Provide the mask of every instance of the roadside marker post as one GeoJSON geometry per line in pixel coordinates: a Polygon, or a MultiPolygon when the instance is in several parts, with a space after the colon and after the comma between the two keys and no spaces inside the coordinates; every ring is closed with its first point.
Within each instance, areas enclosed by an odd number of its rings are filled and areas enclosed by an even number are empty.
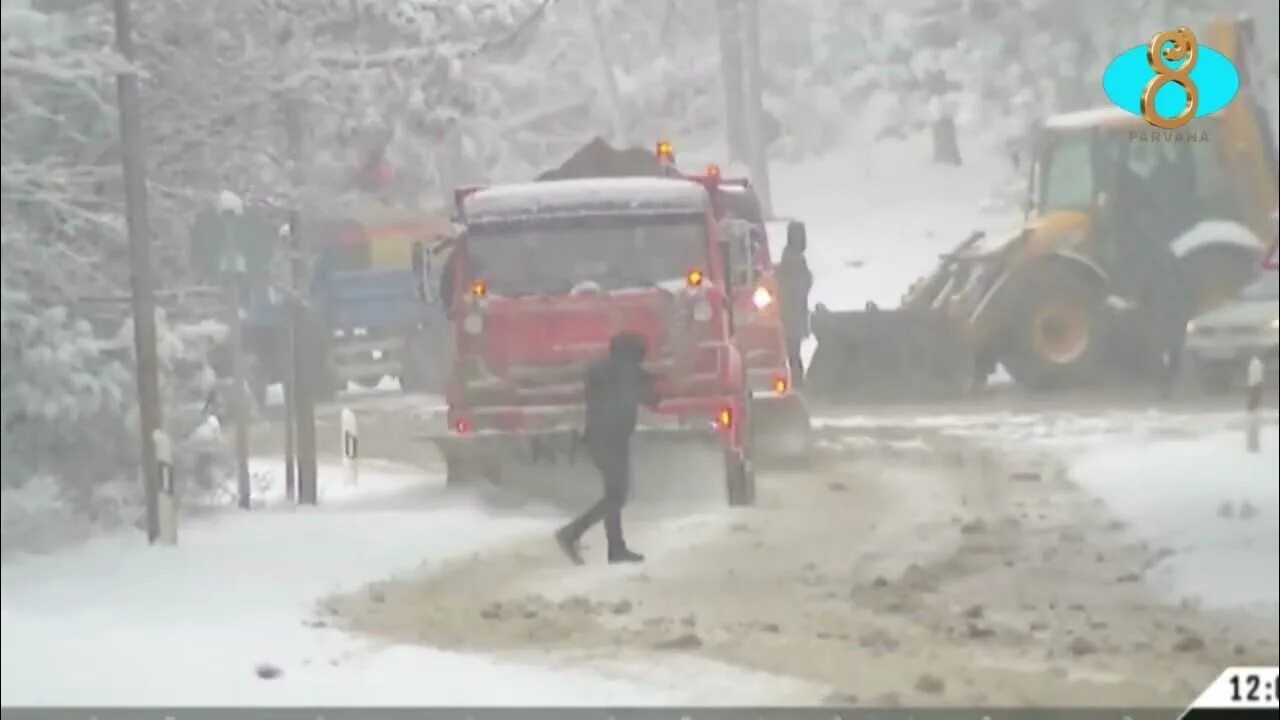
{"type": "Polygon", "coordinates": [[[1246,407],[1248,415],[1246,426],[1246,442],[1248,453],[1260,453],[1260,409],[1265,379],[1265,368],[1262,360],[1255,356],[1250,359],[1247,368],[1247,396],[1246,407]]]}
{"type": "Polygon", "coordinates": [[[344,476],[346,484],[355,486],[358,482],[358,461],[359,457],[358,436],[358,424],[354,412],[349,408],[344,407],[341,413],[341,435],[344,476]]]}
{"type": "Polygon", "coordinates": [[[158,428],[152,435],[156,454],[159,489],[157,501],[158,519],[158,538],[160,543],[173,546],[177,544],[177,504],[172,456],[172,443],[167,434],[158,428]]]}

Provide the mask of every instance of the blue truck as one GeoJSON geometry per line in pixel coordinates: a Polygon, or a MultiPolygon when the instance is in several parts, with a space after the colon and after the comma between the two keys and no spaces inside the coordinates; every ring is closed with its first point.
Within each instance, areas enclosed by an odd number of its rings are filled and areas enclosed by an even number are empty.
{"type": "MultiPolygon", "coordinates": [[[[303,236],[312,257],[309,293],[311,312],[304,315],[304,346],[314,350],[304,358],[313,375],[313,387],[318,398],[328,398],[351,383],[372,387],[385,377],[396,377],[405,392],[438,391],[448,354],[447,318],[435,305],[430,278],[414,257],[435,258],[440,248],[447,248],[452,224],[438,216],[379,208],[359,215],[362,219],[304,223],[303,236]]],[[[193,234],[196,263],[219,283],[229,282],[229,274],[239,282],[243,311],[242,327],[250,386],[261,403],[269,386],[288,378],[289,307],[286,291],[289,271],[284,251],[283,217],[269,211],[249,209],[239,216],[211,214],[198,220],[193,234]]]]}

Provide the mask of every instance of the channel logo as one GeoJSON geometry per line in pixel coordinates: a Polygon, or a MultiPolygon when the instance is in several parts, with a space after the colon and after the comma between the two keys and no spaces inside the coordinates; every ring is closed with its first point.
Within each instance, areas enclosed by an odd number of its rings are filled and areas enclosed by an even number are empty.
{"type": "Polygon", "coordinates": [[[1235,98],[1240,86],[1240,75],[1230,59],[1217,50],[1199,43],[1194,33],[1187,26],[1156,33],[1149,43],[1128,49],[1113,59],[1104,72],[1101,85],[1108,98],[1121,109],[1139,116],[1152,126],[1165,130],[1177,129],[1197,118],[1209,115],[1224,108],[1235,98]]]}

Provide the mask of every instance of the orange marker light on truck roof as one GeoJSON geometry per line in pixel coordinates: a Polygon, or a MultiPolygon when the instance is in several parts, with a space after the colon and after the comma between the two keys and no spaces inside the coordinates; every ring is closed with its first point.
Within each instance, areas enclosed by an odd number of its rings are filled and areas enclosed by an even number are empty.
{"type": "Polygon", "coordinates": [[[717,179],[721,177],[721,171],[719,166],[715,164],[709,164],[706,168],[705,173],[707,177],[717,179]]]}
{"type": "Polygon", "coordinates": [[[784,394],[787,389],[787,380],[783,377],[776,377],[773,382],[773,391],[778,394],[784,394]]]}
{"type": "Polygon", "coordinates": [[[470,290],[472,295],[476,297],[483,297],[487,295],[487,283],[482,280],[476,280],[472,282],[470,290]]]}
{"type": "Polygon", "coordinates": [[[728,407],[724,407],[719,410],[716,419],[717,425],[722,429],[726,430],[731,428],[733,424],[733,413],[732,409],[728,407]]]}
{"type": "Polygon", "coordinates": [[[669,141],[661,140],[656,143],[656,155],[661,165],[669,165],[674,163],[674,147],[669,141]]]}
{"type": "Polygon", "coordinates": [[[688,272],[686,276],[686,282],[689,288],[694,288],[699,287],[702,285],[704,278],[704,274],[699,269],[693,269],[688,272]]]}

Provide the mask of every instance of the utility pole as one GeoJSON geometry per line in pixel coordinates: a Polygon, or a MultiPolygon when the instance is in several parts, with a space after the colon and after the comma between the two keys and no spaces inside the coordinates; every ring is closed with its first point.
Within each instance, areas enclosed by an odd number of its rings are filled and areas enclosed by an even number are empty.
{"type": "Polygon", "coordinates": [[[742,0],[740,8],[742,15],[742,68],[743,74],[742,87],[745,99],[743,103],[746,118],[745,131],[747,146],[747,160],[751,173],[751,178],[762,206],[763,213],[766,218],[772,217],[772,203],[767,151],[767,142],[763,135],[762,125],[764,117],[762,78],[763,73],[760,44],[760,0],[742,0]]]}
{"type": "MultiPolygon", "coordinates": [[[[286,334],[283,352],[286,362],[282,386],[283,390],[285,433],[285,458],[286,498],[292,502],[297,500],[297,475],[294,397],[295,392],[294,371],[296,362],[294,353],[295,341],[292,294],[295,290],[293,280],[293,256],[296,251],[292,238],[291,224],[284,224],[278,234],[281,247],[284,251],[289,291],[286,295],[286,334]]],[[[277,343],[276,348],[278,352],[282,349],[277,343]]]]}
{"type": "Polygon", "coordinates": [[[749,159],[745,122],[743,44],[740,0],[717,0],[718,30],[722,82],[724,86],[725,137],[731,161],[749,159]]]}
{"type": "MultiPolygon", "coordinates": [[[[137,75],[131,67],[117,76],[118,107],[120,122],[122,167],[125,185],[126,215],[129,242],[138,400],[148,542],[154,544],[159,538],[159,506],[160,468],[156,452],[156,435],[162,424],[158,370],[154,293],[151,265],[146,181],[140,118],[137,75]]],[[[117,49],[127,63],[134,61],[129,0],[113,0],[114,23],[117,49]]]]}
{"type": "Polygon", "coordinates": [[[232,192],[224,189],[219,199],[219,211],[222,217],[224,233],[223,264],[224,279],[228,282],[230,351],[232,356],[233,384],[231,399],[235,426],[234,439],[237,467],[237,489],[239,508],[247,510],[251,508],[251,488],[248,461],[248,405],[246,395],[246,379],[241,308],[242,302],[241,284],[247,273],[247,259],[241,249],[239,237],[233,224],[243,213],[243,202],[232,192]]]}
{"type": "Polygon", "coordinates": [[[291,262],[292,291],[290,297],[291,346],[293,385],[292,401],[296,437],[298,502],[315,506],[318,502],[316,429],[314,399],[314,384],[318,379],[315,369],[326,360],[315,356],[325,346],[320,340],[310,307],[308,250],[302,228],[300,208],[305,177],[304,168],[304,129],[302,123],[300,101],[293,96],[286,99],[286,129],[293,172],[294,201],[290,216],[290,235],[294,250],[291,262]]]}

